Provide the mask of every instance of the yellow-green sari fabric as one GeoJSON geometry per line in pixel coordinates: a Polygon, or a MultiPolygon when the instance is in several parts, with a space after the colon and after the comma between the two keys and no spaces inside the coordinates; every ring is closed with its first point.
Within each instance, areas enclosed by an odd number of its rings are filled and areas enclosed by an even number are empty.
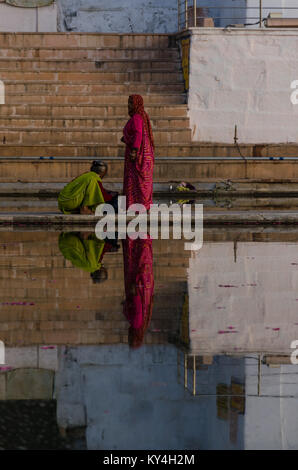
{"type": "Polygon", "coordinates": [[[97,173],[93,172],[87,172],[77,177],[66,185],[59,194],[58,199],[58,208],[65,214],[70,214],[78,211],[80,207],[87,206],[93,211],[98,205],[105,202],[100,188],[98,182],[101,182],[101,179],[97,173]]]}
{"type": "Polygon", "coordinates": [[[95,234],[89,236],[87,240],[83,240],[76,234],[70,232],[68,233],[60,233],[58,244],[61,252],[66,259],[70,261],[73,265],[86,271],[92,273],[100,269],[101,267],[100,258],[104,248],[105,241],[97,238],[95,234]]]}

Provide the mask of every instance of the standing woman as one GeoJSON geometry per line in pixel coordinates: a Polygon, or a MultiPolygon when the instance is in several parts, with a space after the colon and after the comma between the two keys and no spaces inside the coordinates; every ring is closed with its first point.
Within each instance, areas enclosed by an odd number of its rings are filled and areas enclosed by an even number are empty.
{"type": "Polygon", "coordinates": [[[126,197],[127,209],[132,204],[138,203],[144,205],[148,212],[152,203],[153,186],[154,150],[154,142],[150,119],[144,108],[143,99],[141,95],[134,94],[129,96],[128,101],[128,113],[131,117],[123,129],[123,138],[120,140],[126,144],[123,193],[126,197]]]}

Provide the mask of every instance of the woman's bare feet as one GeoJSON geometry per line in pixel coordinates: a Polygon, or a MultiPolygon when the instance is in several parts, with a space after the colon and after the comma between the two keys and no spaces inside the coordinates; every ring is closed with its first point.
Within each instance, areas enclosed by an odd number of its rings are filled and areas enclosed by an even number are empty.
{"type": "Polygon", "coordinates": [[[85,215],[93,215],[93,214],[92,210],[87,207],[89,206],[84,206],[80,208],[80,214],[85,215]]]}

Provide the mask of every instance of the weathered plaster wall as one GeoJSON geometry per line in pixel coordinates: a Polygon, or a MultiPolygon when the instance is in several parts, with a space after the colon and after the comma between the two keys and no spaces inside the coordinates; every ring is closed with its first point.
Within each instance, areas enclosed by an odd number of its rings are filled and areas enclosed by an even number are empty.
{"type": "Polygon", "coordinates": [[[59,31],[66,31],[93,32],[100,32],[107,33],[111,32],[128,33],[165,33],[177,31],[177,1],[175,0],[139,0],[114,0],[110,3],[105,0],[59,0],[59,31]]]}
{"type": "Polygon", "coordinates": [[[239,143],[275,143],[298,142],[298,106],[291,103],[291,82],[298,79],[298,60],[296,52],[298,41],[298,31],[293,29],[285,30],[245,30],[239,29],[231,31],[209,28],[194,30],[191,40],[190,63],[189,113],[194,141],[233,143],[235,126],[237,124],[239,143]]]}
{"type": "Polygon", "coordinates": [[[0,2],[0,32],[57,32],[57,6],[55,2],[51,5],[39,8],[26,8],[16,7],[0,2]]]}

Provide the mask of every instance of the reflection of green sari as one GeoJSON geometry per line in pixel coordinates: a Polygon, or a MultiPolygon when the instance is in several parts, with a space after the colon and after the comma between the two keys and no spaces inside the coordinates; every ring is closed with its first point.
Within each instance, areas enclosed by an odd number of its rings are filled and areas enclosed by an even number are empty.
{"type": "Polygon", "coordinates": [[[91,273],[95,272],[101,268],[101,262],[99,261],[104,248],[105,242],[104,240],[99,240],[95,234],[89,236],[87,240],[82,240],[77,234],[69,232],[70,233],[61,233],[58,242],[60,251],[66,259],[70,261],[73,265],[91,273]]]}
{"type": "Polygon", "coordinates": [[[101,182],[101,179],[97,173],[90,171],[79,176],[70,182],[63,188],[58,197],[58,205],[60,210],[65,214],[69,214],[78,211],[80,207],[85,206],[95,210],[96,206],[105,202],[100,188],[98,182],[101,182]]]}

